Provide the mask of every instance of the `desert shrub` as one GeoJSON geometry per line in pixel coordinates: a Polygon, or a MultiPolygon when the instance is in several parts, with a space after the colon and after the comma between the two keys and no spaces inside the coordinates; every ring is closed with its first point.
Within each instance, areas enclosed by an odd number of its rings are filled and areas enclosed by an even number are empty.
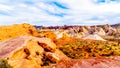
{"type": "Polygon", "coordinates": [[[63,39],[58,39],[60,40],[58,40],[55,42],[57,46],[60,46],[60,50],[62,50],[68,57],[73,58],[87,58],[92,57],[103,56],[107,56],[120,55],[120,45],[119,47],[118,43],[114,42],[103,41],[93,40],[89,40],[75,39],[70,40],[72,41],[65,40],[65,38],[64,41],[65,42],[59,42],[62,40],[63,40],[63,39]]]}
{"type": "Polygon", "coordinates": [[[8,61],[4,59],[0,59],[0,68],[14,68],[8,64],[8,61]]]}

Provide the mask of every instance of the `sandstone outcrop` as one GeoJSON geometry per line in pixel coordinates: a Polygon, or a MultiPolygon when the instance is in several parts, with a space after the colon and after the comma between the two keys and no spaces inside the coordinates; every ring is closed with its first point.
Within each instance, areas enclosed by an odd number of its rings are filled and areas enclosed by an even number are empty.
{"type": "Polygon", "coordinates": [[[87,39],[96,40],[100,40],[105,41],[103,38],[96,34],[92,34],[82,37],[82,39],[87,39]]]}
{"type": "MultiPolygon", "coordinates": [[[[15,68],[22,68],[20,67],[25,68],[41,68],[41,66],[43,63],[42,59],[44,58],[45,51],[46,52],[53,53],[57,51],[58,54],[59,50],[58,52],[56,48],[56,46],[52,41],[51,39],[47,38],[40,38],[29,36],[21,36],[7,41],[2,42],[0,45],[0,59],[7,59],[10,65],[14,67],[15,68]]],[[[52,59],[55,59],[55,57],[49,56],[46,57],[49,57],[47,58],[52,57],[52,59]]],[[[53,56],[55,56],[59,59],[62,59],[58,57],[57,56],[53,54],[53,56]]],[[[64,55],[61,53],[62,54],[58,56],[60,56],[64,55]]],[[[54,61],[57,62],[57,60],[54,61]]],[[[51,58],[50,60],[52,61],[51,58]]]]}
{"type": "Polygon", "coordinates": [[[0,41],[3,41],[9,39],[14,38],[18,36],[38,36],[39,35],[37,31],[34,26],[33,26],[29,24],[23,23],[25,24],[17,24],[6,26],[0,26],[0,41]]]}

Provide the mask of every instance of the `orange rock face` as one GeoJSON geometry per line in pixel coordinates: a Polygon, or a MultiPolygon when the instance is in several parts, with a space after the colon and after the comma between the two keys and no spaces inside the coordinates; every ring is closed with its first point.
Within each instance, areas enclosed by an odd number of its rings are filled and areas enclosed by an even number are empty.
{"type": "Polygon", "coordinates": [[[0,26],[0,41],[1,41],[9,39],[14,38],[18,36],[26,36],[24,35],[31,36],[38,36],[38,34],[36,30],[32,25],[24,23],[25,24],[16,24],[9,26],[0,26]]]}
{"type": "Polygon", "coordinates": [[[40,33],[41,38],[43,36],[49,38],[53,40],[55,40],[57,36],[57,35],[53,33],[55,32],[50,31],[44,31],[40,33]]]}

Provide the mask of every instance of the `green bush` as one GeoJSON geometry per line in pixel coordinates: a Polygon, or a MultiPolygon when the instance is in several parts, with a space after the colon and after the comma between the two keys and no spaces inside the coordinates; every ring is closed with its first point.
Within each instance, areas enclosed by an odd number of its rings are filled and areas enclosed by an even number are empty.
{"type": "Polygon", "coordinates": [[[4,59],[0,59],[0,68],[14,68],[12,67],[8,64],[8,61],[4,59]]]}

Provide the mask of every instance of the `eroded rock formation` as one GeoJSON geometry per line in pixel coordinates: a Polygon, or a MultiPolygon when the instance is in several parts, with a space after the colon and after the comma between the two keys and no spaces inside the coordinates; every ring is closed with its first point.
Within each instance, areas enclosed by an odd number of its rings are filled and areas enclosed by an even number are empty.
{"type": "Polygon", "coordinates": [[[40,38],[29,36],[22,36],[20,37],[19,37],[3,42],[0,44],[0,59],[7,59],[9,63],[9,64],[15,68],[22,68],[20,67],[25,68],[41,68],[41,66],[43,63],[42,59],[44,58],[44,54],[46,54],[47,57],[52,61],[56,62],[60,60],[61,59],[63,58],[59,57],[65,54],[61,53],[57,48],[56,50],[56,45],[53,43],[51,39],[45,38],[40,38]],[[53,60],[51,59],[56,59],[57,57],[57,60],[53,60]]]}
{"type": "Polygon", "coordinates": [[[17,24],[6,26],[0,26],[0,41],[6,40],[9,39],[14,38],[18,36],[26,36],[24,35],[29,36],[38,36],[37,30],[36,30],[32,25],[24,23],[25,24],[17,24]]]}

